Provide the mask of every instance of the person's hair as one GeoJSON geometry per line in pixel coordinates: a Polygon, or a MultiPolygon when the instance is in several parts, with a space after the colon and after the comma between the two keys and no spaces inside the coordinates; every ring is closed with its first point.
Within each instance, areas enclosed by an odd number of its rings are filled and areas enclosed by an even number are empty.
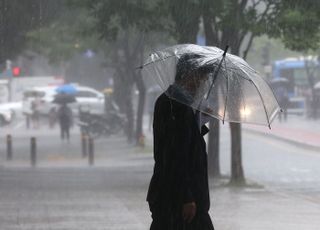
{"type": "Polygon", "coordinates": [[[176,66],[176,70],[175,81],[178,82],[185,79],[185,77],[187,77],[193,75],[201,75],[209,73],[213,71],[214,67],[214,66],[209,64],[207,65],[203,65],[199,66],[199,62],[204,56],[199,54],[191,53],[188,53],[181,55],[178,61],[176,66]]]}

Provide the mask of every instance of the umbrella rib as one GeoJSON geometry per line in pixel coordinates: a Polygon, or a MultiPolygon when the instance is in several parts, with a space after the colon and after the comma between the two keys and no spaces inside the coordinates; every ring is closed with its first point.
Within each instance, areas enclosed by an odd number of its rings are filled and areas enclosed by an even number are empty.
{"type": "MultiPolygon", "coordinates": [[[[252,79],[248,80],[251,81],[254,85],[259,94],[260,97],[263,103],[264,108],[266,115],[268,123],[269,129],[271,129],[270,119],[269,119],[265,105],[264,101],[260,92],[257,85],[256,84],[252,79]]],[[[282,108],[279,105],[278,99],[276,97],[273,91],[267,81],[262,77],[261,78],[266,84],[269,88],[273,95],[277,103],[279,108],[280,108],[280,112],[283,112],[282,108]]]]}
{"type": "Polygon", "coordinates": [[[262,102],[265,113],[267,120],[269,128],[270,130],[271,128],[270,121],[268,115],[264,100],[259,90],[257,85],[256,85],[254,81],[250,80],[252,82],[256,89],[262,102]]]}
{"type": "MultiPolygon", "coordinates": [[[[228,68],[232,70],[241,71],[243,73],[248,75],[248,73],[244,70],[237,66],[231,61],[230,60],[230,64],[234,66],[234,67],[229,66],[228,68]]],[[[241,75],[237,75],[240,77],[246,80],[250,81],[252,79],[248,78],[247,78],[241,75]]]]}
{"type": "Polygon", "coordinates": [[[171,55],[163,58],[161,58],[157,60],[146,63],[140,66],[136,67],[136,69],[142,69],[146,66],[150,64],[156,63],[160,61],[163,61],[167,59],[172,57],[176,57],[176,55],[171,55]]]}
{"type": "Polygon", "coordinates": [[[281,108],[277,98],[275,95],[275,94],[272,89],[270,85],[268,83],[264,78],[261,79],[264,81],[271,91],[279,107],[281,112],[283,112],[282,108],[281,108]]]}
{"type": "Polygon", "coordinates": [[[215,79],[216,79],[221,67],[222,63],[225,58],[225,56],[222,56],[222,58],[217,68],[214,73],[213,80],[211,84],[208,92],[206,100],[207,99],[208,99],[209,96],[214,85],[215,79]]]}
{"type": "MultiPolygon", "coordinates": [[[[243,110],[245,111],[246,109],[246,105],[244,99],[245,98],[244,95],[242,88],[243,87],[240,87],[241,97],[241,98],[243,102],[243,108],[244,106],[243,110]]],[[[238,81],[239,84],[240,85],[241,85],[239,79],[237,77],[237,82],[238,80],[239,82],[238,81]]],[[[250,79],[249,80],[250,82],[250,79]]]]}
{"type": "Polygon", "coordinates": [[[209,89],[209,91],[207,95],[207,99],[208,99],[208,95],[209,96],[214,84],[215,80],[216,79],[222,65],[222,63],[225,59],[227,51],[229,47],[228,45],[227,45],[222,56],[222,57],[221,61],[220,61],[218,66],[214,73],[213,80],[209,89]]]}
{"type": "MultiPolygon", "coordinates": [[[[229,86],[229,80],[228,75],[226,76],[227,82],[227,88],[226,86],[227,89],[225,101],[225,106],[223,116],[223,121],[222,119],[223,125],[225,120],[225,116],[228,100],[229,86]]],[[[225,67],[226,69],[226,64],[224,61],[225,67]]]]}

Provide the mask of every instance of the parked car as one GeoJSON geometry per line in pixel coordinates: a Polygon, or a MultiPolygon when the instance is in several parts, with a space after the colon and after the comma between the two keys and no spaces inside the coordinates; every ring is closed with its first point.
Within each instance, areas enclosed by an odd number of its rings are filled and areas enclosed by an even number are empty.
{"type": "Polygon", "coordinates": [[[70,104],[70,105],[73,111],[77,114],[78,114],[80,108],[85,108],[91,112],[92,113],[100,114],[104,113],[105,98],[104,97],[103,93],[100,92],[92,88],[83,86],[76,86],[77,91],[75,94],[77,103],[70,104]]]}
{"type": "Polygon", "coordinates": [[[9,102],[7,103],[1,103],[0,106],[0,126],[2,126],[11,123],[19,112],[21,112],[22,107],[22,103],[20,102],[9,102]]]}
{"type": "MultiPolygon", "coordinates": [[[[48,86],[44,87],[35,87],[28,90],[24,92],[23,107],[23,112],[26,114],[32,114],[31,106],[33,101],[38,97],[39,103],[39,108],[38,108],[40,115],[48,115],[52,109],[58,106],[52,102],[57,94],[56,89],[58,87],[52,86],[48,86]]],[[[100,92],[92,88],[84,86],[80,86],[76,85],[75,87],[77,90],[75,94],[76,99],[76,103],[71,103],[70,106],[73,112],[77,117],[79,109],[85,107],[93,113],[104,113],[104,95],[100,92]]]]}

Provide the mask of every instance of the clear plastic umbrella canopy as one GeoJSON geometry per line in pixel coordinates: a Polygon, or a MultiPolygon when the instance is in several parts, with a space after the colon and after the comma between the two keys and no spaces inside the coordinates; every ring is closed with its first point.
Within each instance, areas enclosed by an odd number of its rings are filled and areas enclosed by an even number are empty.
{"type": "Polygon", "coordinates": [[[270,87],[263,77],[246,63],[242,58],[227,53],[217,47],[201,46],[190,44],[183,44],[174,46],[152,53],[142,68],[143,75],[153,78],[167,95],[171,98],[180,102],[188,105],[200,111],[223,121],[242,123],[250,123],[270,126],[277,113],[281,110],[277,101],[270,87]]]}

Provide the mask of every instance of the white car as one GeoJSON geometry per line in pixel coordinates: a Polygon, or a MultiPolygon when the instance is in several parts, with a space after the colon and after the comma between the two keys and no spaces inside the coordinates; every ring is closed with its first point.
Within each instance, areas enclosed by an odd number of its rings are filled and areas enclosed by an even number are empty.
{"type": "Polygon", "coordinates": [[[83,86],[76,86],[77,91],[75,95],[76,97],[76,101],[78,102],[70,104],[71,107],[75,114],[78,114],[80,108],[88,110],[92,113],[96,113],[99,114],[104,113],[105,99],[104,94],[92,88],[83,86]]]}
{"type": "MultiPolygon", "coordinates": [[[[48,115],[52,108],[56,108],[58,106],[52,102],[57,94],[56,90],[57,86],[49,86],[45,87],[35,87],[25,91],[24,93],[23,106],[23,112],[26,114],[32,114],[31,105],[32,101],[36,99],[39,100],[39,113],[42,115],[48,115]]],[[[93,113],[104,113],[104,95],[100,92],[92,88],[83,86],[76,86],[75,87],[77,91],[75,95],[76,99],[76,103],[71,103],[70,106],[76,116],[80,108],[84,108],[91,111],[93,113]]]]}
{"type": "Polygon", "coordinates": [[[17,113],[21,112],[22,107],[22,103],[20,102],[10,102],[6,103],[1,103],[0,106],[0,126],[11,123],[16,115],[17,115],[17,113]]]}

